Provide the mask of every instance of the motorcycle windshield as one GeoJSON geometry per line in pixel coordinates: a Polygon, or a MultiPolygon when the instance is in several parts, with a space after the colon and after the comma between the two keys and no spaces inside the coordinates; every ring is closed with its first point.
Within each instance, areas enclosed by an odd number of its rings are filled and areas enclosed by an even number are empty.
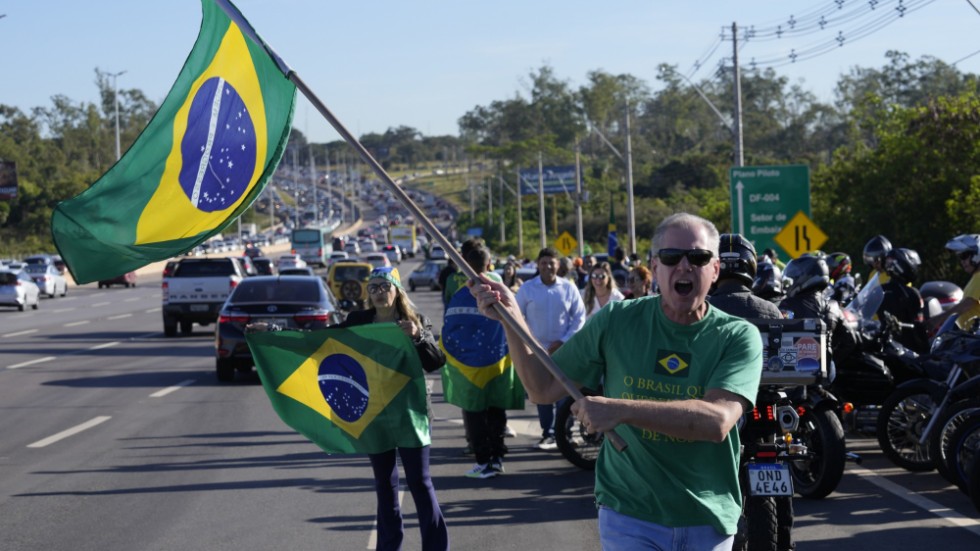
{"type": "Polygon", "coordinates": [[[867,322],[874,320],[877,312],[882,303],[884,297],[884,293],[877,273],[862,288],[852,301],[845,308],[847,317],[858,322],[858,326],[862,326],[867,322]]]}

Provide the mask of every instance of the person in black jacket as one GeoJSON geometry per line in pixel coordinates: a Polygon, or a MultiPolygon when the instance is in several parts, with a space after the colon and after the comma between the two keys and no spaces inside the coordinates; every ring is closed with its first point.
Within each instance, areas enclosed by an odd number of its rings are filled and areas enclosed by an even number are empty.
{"type": "Polygon", "coordinates": [[[929,346],[927,332],[924,325],[923,300],[918,290],[910,284],[914,283],[921,260],[916,250],[904,248],[894,248],[885,255],[884,270],[891,278],[882,285],[884,295],[878,311],[880,320],[883,312],[888,312],[901,322],[914,325],[912,328],[902,328],[901,332],[896,336],[896,340],[906,347],[919,353],[927,353],[929,346]]]}
{"type": "Polygon", "coordinates": [[[745,318],[754,318],[777,319],[783,317],[779,309],[771,302],[753,294],[751,288],[757,269],[756,253],[752,243],[739,234],[722,234],[720,238],[720,255],[721,269],[715,289],[708,299],[710,304],[727,313],[745,318]]]}
{"type": "MultiPolygon", "coordinates": [[[[397,269],[388,267],[372,270],[367,288],[369,309],[351,312],[341,327],[388,322],[397,324],[413,342],[424,370],[430,372],[440,369],[445,363],[445,356],[433,338],[431,322],[422,314],[416,311],[401,284],[397,269]]],[[[405,470],[406,480],[416,506],[422,541],[422,549],[428,551],[443,551],[449,549],[448,529],[437,499],[429,471],[430,446],[418,448],[397,448],[405,470]]],[[[374,475],[378,503],[377,510],[378,550],[400,550],[403,537],[403,522],[398,497],[399,476],[396,460],[396,449],[369,455],[374,475]]]]}
{"type": "Polygon", "coordinates": [[[827,342],[829,356],[832,360],[830,377],[832,381],[835,371],[834,364],[841,364],[844,359],[855,350],[860,342],[860,336],[846,324],[839,304],[826,296],[825,291],[829,284],[829,269],[824,259],[814,256],[804,255],[788,263],[783,273],[783,285],[786,296],[779,304],[779,308],[785,317],[790,319],[819,318],[825,323],[828,337],[827,342]]]}
{"type": "MultiPolygon", "coordinates": [[[[757,258],[755,249],[751,242],[739,234],[721,234],[720,239],[719,256],[721,267],[715,290],[708,298],[710,305],[729,314],[749,319],[782,319],[783,315],[774,303],[754,295],[750,287],[753,283],[757,269],[757,258]]],[[[777,525],[777,548],[781,551],[791,550],[795,548],[792,538],[794,519],[792,497],[776,497],[777,525]]]]}

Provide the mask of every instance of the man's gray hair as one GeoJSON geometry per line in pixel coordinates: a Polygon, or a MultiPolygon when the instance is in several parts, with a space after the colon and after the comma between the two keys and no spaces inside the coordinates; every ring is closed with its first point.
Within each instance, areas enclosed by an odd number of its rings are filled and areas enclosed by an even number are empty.
{"type": "Polygon", "coordinates": [[[669,229],[677,227],[683,227],[693,229],[704,228],[707,233],[708,241],[708,246],[717,259],[719,252],[720,236],[718,230],[712,222],[699,216],[684,212],[680,212],[671,215],[664,219],[656,228],[652,240],[652,245],[654,256],[662,247],[662,241],[665,234],[669,229]]]}

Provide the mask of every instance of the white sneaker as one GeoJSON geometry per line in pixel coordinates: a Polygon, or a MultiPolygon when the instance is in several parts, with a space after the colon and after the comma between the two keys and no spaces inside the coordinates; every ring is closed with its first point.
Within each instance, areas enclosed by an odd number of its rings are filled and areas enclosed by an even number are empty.
{"type": "Polygon", "coordinates": [[[516,437],[517,433],[514,429],[509,426],[505,426],[504,432],[504,436],[507,437],[516,437]]]}
{"type": "Polygon", "coordinates": [[[550,451],[557,449],[557,445],[553,436],[548,436],[542,438],[537,445],[538,449],[550,451]]]}

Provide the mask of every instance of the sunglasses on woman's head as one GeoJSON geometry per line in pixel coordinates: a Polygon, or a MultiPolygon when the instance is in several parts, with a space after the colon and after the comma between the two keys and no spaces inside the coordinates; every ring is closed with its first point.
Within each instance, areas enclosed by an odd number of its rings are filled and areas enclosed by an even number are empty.
{"type": "Polygon", "coordinates": [[[702,249],[687,249],[665,248],[658,250],[657,255],[659,262],[667,266],[674,266],[681,262],[682,258],[686,257],[691,265],[699,267],[703,267],[709,263],[713,256],[713,251],[702,249]]]}

